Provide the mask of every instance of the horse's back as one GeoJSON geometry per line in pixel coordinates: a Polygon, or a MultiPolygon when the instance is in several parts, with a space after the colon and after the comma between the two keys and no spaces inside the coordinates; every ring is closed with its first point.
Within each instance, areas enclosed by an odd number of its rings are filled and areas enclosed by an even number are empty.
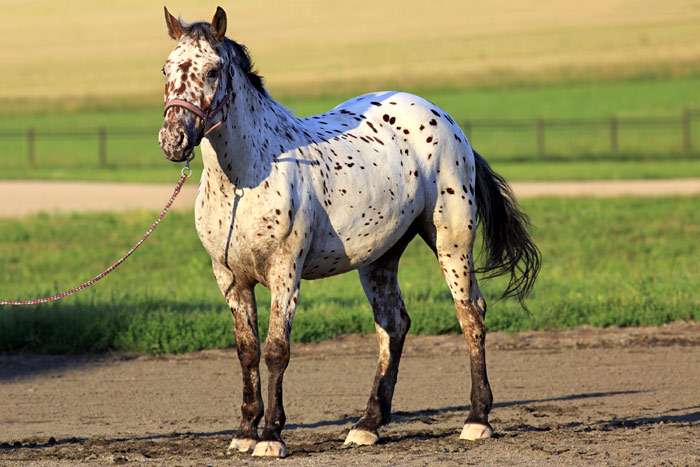
{"type": "MultiPolygon", "coordinates": [[[[473,150],[461,127],[447,112],[428,100],[413,94],[402,92],[389,91],[364,94],[337,106],[334,112],[351,111],[358,114],[358,133],[366,139],[379,136],[388,148],[380,152],[386,156],[385,165],[394,169],[392,176],[411,186],[417,181],[416,196],[421,199],[427,211],[433,210],[440,194],[461,193],[459,199],[466,201],[465,190],[473,193],[475,180],[475,166],[473,150]]],[[[372,155],[376,145],[371,144],[363,153],[372,155]]]]}
{"type": "Polygon", "coordinates": [[[362,95],[341,104],[327,113],[307,119],[309,130],[329,135],[319,147],[329,161],[327,174],[316,182],[316,194],[320,211],[310,258],[305,277],[321,277],[346,271],[374,261],[401,239],[419,218],[429,219],[441,192],[459,190],[470,185],[469,163],[473,166],[472,152],[462,131],[447,113],[421,97],[401,92],[382,92],[362,95]],[[322,258],[331,258],[330,264],[322,258]]]}
{"type": "Polygon", "coordinates": [[[451,160],[458,154],[462,163],[467,163],[471,160],[473,166],[473,154],[467,138],[457,122],[447,112],[431,102],[419,96],[407,92],[386,91],[365,94],[349,100],[335,107],[330,113],[337,114],[341,112],[352,111],[356,116],[357,126],[351,130],[358,130],[370,138],[380,134],[389,135],[388,143],[394,148],[399,150],[397,155],[415,159],[418,165],[425,169],[434,169],[443,158],[451,160]]]}

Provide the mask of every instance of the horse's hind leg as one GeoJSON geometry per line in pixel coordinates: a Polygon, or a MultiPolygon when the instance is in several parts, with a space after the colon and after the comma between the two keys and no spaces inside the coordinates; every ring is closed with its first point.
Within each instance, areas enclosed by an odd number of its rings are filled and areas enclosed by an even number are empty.
{"type": "MultiPolygon", "coordinates": [[[[488,415],[492,406],[492,394],[487,375],[485,355],[485,327],[484,322],[486,310],[486,304],[479,291],[474,273],[470,273],[470,281],[457,281],[460,291],[466,283],[470,282],[468,295],[454,293],[456,312],[463,334],[467,342],[469,354],[471,379],[470,412],[465,422],[460,438],[472,440],[492,437],[492,429],[488,421],[488,415]]],[[[468,271],[474,271],[470,252],[468,266],[468,271]]],[[[448,278],[452,269],[445,273],[448,278]]]]}
{"type": "Polygon", "coordinates": [[[402,244],[395,247],[373,264],[360,269],[359,273],[363,288],[373,309],[379,349],[378,364],[367,407],[361,419],[353,426],[346,439],[345,444],[372,445],[378,441],[378,428],[389,422],[393,395],[398,373],[400,359],[406,334],[411,323],[401,296],[397,277],[399,258],[406,244],[402,244]]]}
{"type": "Polygon", "coordinates": [[[484,324],[486,305],[479,289],[474,271],[472,251],[476,229],[476,207],[455,195],[445,195],[439,201],[440,207],[436,212],[433,230],[423,237],[435,252],[454,301],[457,317],[468,347],[471,373],[471,407],[460,437],[469,440],[488,438],[493,434],[488,421],[488,415],[492,406],[492,394],[488,380],[485,357],[485,328],[484,324]]]}

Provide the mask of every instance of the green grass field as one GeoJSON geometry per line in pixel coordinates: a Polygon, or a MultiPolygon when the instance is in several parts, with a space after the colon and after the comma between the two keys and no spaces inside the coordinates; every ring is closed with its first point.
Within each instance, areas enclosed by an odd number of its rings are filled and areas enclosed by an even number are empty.
{"type": "MultiPolygon", "coordinates": [[[[529,304],[530,314],[522,310],[512,301],[495,301],[502,281],[481,282],[490,304],[487,319],[489,330],[515,330],[561,328],[587,324],[597,326],[658,324],[681,319],[700,319],[700,299],[697,293],[700,256],[700,198],[624,199],[604,200],[528,200],[524,204],[535,225],[534,233],[544,257],[542,274],[529,304]]],[[[114,350],[156,352],[181,352],[233,344],[231,318],[212,277],[209,259],[197,240],[191,214],[173,213],[148,244],[120,270],[93,289],[61,303],[36,308],[0,310],[0,351],[80,352],[114,350]]],[[[75,284],[114,260],[137,239],[155,214],[148,212],[135,212],[130,214],[49,216],[0,221],[0,297],[21,298],[50,293],[75,284]]],[[[373,333],[372,317],[355,272],[332,278],[304,283],[293,331],[295,341],[315,341],[349,333],[373,333]]],[[[458,330],[448,292],[432,254],[424,245],[415,241],[402,259],[400,281],[413,322],[411,333],[422,334],[452,333],[458,330]]],[[[263,336],[266,329],[269,296],[261,286],[257,289],[263,336]]]]}
{"type": "MultiPolygon", "coordinates": [[[[33,113],[10,114],[0,120],[0,152],[3,156],[2,179],[77,179],[146,182],[166,182],[172,180],[175,170],[161,155],[156,136],[162,118],[160,108],[155,105],[151,107],[87,107],[71,111],[63,109],[33,113]],[[97,132],[98,127],[107,128],[107,168],[99,166],[97,132]],[[38,134],[35,146],[36,167],[29,166],[25,131],[33,127],[38,134]],[[76,130],[85,133],[81,137],[44,135],[76,130]],[[137,135],[119,135],[126,130],[137,130],[137,135]],[[10,132],[19,132],[19,137],[2,137],[10,132]]],[[[547,130],[546,136],[547,160],[537,155],[537,140],[535,128],[503,130],[474,126],[466,129],[474,145],[509,179],[520,180],[658,178],[700,176],[700,113],[691,126],[696,154],[682,155],[683,135],[680,124],[669,126],[621,126],[619,130],[619,154],[610,155],[609,128],[560,128],[547,130]]],[[[545,87],[535,86],[417,92],[448,110],[460,122],[474,122],[503,118],[533,121],[537,118],[607,118],[614,115],[623,118],[651,116],[662,117],[679,117],[686,108],[700,109],[700,76],[686,78],[566,83],[545,87]]],[[[342,96],[282,100],[302,116],[326,111],[351,96],[342,96]]]]}

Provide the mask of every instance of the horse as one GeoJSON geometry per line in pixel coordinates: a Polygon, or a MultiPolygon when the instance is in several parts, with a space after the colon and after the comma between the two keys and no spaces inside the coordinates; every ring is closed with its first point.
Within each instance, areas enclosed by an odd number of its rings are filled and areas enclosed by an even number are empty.
{"type": "Polygon", "coordinates": [[[378,364],[365,411],[346,436],[345,445],[374,445],[379,439],[379,428],[389,422],[403,344],[411,322],[401,294],[397,277],[400,256],[414,237],[418,236],[434,251],[450,291],[467,346],[471,372],[470,410],[459,438],[469,440],[490,438],[494,432],[487,418],[493,403],[485,362],[485,301],[477,283],[476,273],[509,276],[503,296],[517,298],[522,303],[533,287],[540,265],[540,254],[529,233],[529,220],[519,207],[509,186],[471,146],[469,141],[452,116],[423,98],[404,92],[378,92],[360,95],[323,114],[301,119],[270,97],[244,45],[226,37],[227,15],[219,6],[210,22],[185,23],[164,10],[168,34],[177,43],[164,64],[164,121],[158,139],[166,158],[174,162],[190,161],[194,148],[200,145],[203,169],[195,207],[196,232],[211,258],[214,276],[233,316],[236,348],[242,371],[242,397],[240,429],[228,448],[228,453],[247,452],[255,456],[285,457],[288,452],[281,435],[286,421],[283,403],[283,378],[290,359],[290,336],[302,279],[318,279],[356,270],[374,315],[378,346],[378,364]],[[254,288],[259,283],[271,290],[268,334],[261,353],[254,288]],[[476,268],[473,251],[478,225],[483,232],[484,264],[476,268]],[[259,366],[262,356],[269,372],[266,410],[262,399],[259,366]],[[262,433],[257,428],[264,415],[262,433]]]}

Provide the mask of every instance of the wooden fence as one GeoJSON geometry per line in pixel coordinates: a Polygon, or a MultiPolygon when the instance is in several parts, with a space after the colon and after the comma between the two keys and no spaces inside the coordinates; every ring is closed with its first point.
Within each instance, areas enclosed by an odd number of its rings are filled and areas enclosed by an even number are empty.
{"type": "MultiPolygon", "coordinates": [[[[612,154],[620,153],[620,133],[622,129],[659,128],[679,128],[681,137],[678,146],[682,154],[692,154],[695,150],[693,139],[694,121],[700,122],[700,110],[685,109],[679,117],[620,117],[614,116],[607,118],[583,119],[550,119],[540,118],[533,120],[498,119],[484,120],[467,120],[460,122],[464,131],[470,138],[478,130],[491,129],[489,130],[533,131],[535,138],[536,155],[544,157],[548,155],[547,146],[547,131],[559,129],[572,129],[581,131],[595,129],[605,129],[608,135],[608,152],[612,154]]],[[[696,129],[700,130],[700,126],[696,129]]]]}
{"type": "MultiPolygon", "coordinates": [[[[605,149],[599,149],[593,152],[603,155],[614,155],[626,151],[621,142],[621,136],[624,132],[641,134],[650,130],[660,130],[676,135],[652,149],[657,152],[688,155],[695,154],[700,150],[700,136],[694,138],[694,132],[700,131],[700,110],[686,109],[680,116],[652,117],[617,117],[586,119],[541,118],[537,119],[486,119],[464,120],[459,123],[476,147],[482,148],[485,134],[489,132],[497,132],[501,140],[518,137],[527,139],[532,138],[528,146],[533,150],[527,150],[521,160],[534,160],[558,155],[556,151],[549,150],[550,138],[556,138],[558,130],[566,130],[577,136],[593,132],[597,135],[607,134],[605,149]]],[[[87,140],[94,141],[94,154],[98,166],[103,167],[110,165],[110,142],[127,139],[150,140],[149,145],[154,142],[158,129],[129,128],[111,129],[100,127],[96,129],[68,131],[55,131],[30,128],[23,131],[0,131],[0,153],[3,140],[25,140],[26,160],[30,167],[37,167],[41,166],[37,156],[37,142],[47,140],[87,140]]],[[[601,137],[597,136],[599,144],[601,137]]]]}

